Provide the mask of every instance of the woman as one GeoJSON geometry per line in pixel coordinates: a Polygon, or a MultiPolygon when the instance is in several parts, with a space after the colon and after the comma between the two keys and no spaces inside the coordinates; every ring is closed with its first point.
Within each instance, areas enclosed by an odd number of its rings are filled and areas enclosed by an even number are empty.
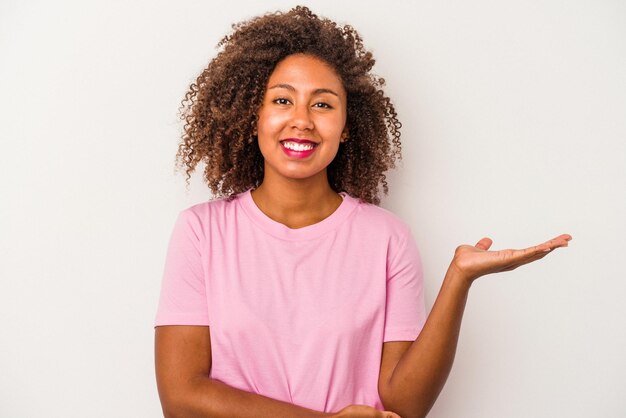
{"type": "Polygon", "coordinates": [[[223,49],[198,78],[186,97],[185,132],[178,156],[190,175],[200,160],[206,162],[205,179],[218,199],[192,206],[179,214],[169,246],[156,325],[156,377],[164,414],[169,417],[315,417],[414,417],[427,415],[445,383],[453,361],[465,303],[472,281],[485,274],[508,270],[541,258],[557,247],[566,246],[571,237],[565,234],[533,248],[490,252],[491,240],[485,237],[474,246],[458,246],[428,319],[424,308],[422,274],[418,250],[408,225],[390,212],[377,206],[379,184],[388,192],[384,174],[400,155],[399,124],[393,105],[380,89],[385,82],[368,73],[375,62],[354,29],[321,19],[302,6],[288,12],[262,16],[235,26],[233,33],[219,42],[223,49]]]}

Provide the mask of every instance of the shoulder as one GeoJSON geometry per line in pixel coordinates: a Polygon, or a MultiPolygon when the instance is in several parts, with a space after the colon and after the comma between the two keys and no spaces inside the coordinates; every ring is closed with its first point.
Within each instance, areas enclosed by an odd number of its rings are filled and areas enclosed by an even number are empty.
{"type": "Polygon", "coordinates": [[[237,194],[231,200],[225,197],[212,199],[193,204],[180,211],[180,214],[185,217],[194,217],[200,219],[206,219],[212,216],[215,216],[220,213],[226,211],[235,210],[239,207],[238,202],[242,194],[237,194]]]}
{"type": "Polygon", "coordinates": [[[407,263],[413,263],[419,259],[419,253],[412,227],[407,220],[389,209],[359,200],[353,221],[353,227],[350,232],[351,237],[362,246],[379,250],[384,249],[391,272],[400,269],[407,263]]]}
{"type": "Polygon", "coordinates": [[[229,218],[233,216],[240,206],[237,201],[241,195],[237,195],[230,200],[225,197],[208,200],[193,204],[179,211],[177,222],[194,231],[198,235],[202,235],[211,228],[217,228],[225,223],[229,218]]]}
{"type": "Polygon", "coordinates": [[[357,202],[356,215],[355,219],[362,224],[367,229],[378,234],[383,233],[403,240],[409,235],[411,235],[411,228],[408,222],[397,214],[386,208],[369,203],[356,198],[352,198],[357,202]]]}

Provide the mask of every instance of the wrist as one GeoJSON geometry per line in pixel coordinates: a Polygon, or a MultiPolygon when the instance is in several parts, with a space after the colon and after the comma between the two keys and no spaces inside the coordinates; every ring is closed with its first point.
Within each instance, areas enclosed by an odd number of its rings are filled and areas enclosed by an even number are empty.
{"type": "Polygon", "coordinates": [[[472,284],[476,278],[473,278],[464,273],[453,264],[455,263],[451,263],[445,275],[444,280],[444,284],[450,285],[463,291],[469,291],[472,284]]]}

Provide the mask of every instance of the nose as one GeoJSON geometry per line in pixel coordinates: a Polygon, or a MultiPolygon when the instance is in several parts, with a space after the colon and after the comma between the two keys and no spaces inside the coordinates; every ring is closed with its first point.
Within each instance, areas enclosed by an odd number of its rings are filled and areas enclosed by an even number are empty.
{"type": "Polygon", "coordinates": [[[314,125],[310,114],[310,110],[307,103],[302,104],[298,104],[293,107],[292,122],[291,120],[292,127],[296,128],[300,130],[309,130],[313,129],[314,125]]]}

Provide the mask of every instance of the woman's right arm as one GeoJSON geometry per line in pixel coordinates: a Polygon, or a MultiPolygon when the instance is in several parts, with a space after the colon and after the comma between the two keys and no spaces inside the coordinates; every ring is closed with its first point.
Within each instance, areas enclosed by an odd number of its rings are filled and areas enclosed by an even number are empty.
{"type": "Polygon", "coordinates": [[[210,329],[206,326],[157,326],[155,332],[155,360],[157,385],[163,411],[165,418],[248,417],[286,417],[303,418],[324,417],[367,418],[397,417],[397,415],[379,411],[371,407],[350,405],[335,414],[315,411],[285,402],[233,388],[221,382],[208,377],[212,362],[211,356],[210,329]]]}
{"type": "Polygon", "coordinates": [[[248,417],[298,417],[307,418],[332,416],[332,414],[315,411],[260,395],[240,390],[208,377],[212,362],[211,357],[210,331],[208,326],[157,326],[155,332],[155,361],[157,385],[163,411],[165,418],[248,417]]]}

